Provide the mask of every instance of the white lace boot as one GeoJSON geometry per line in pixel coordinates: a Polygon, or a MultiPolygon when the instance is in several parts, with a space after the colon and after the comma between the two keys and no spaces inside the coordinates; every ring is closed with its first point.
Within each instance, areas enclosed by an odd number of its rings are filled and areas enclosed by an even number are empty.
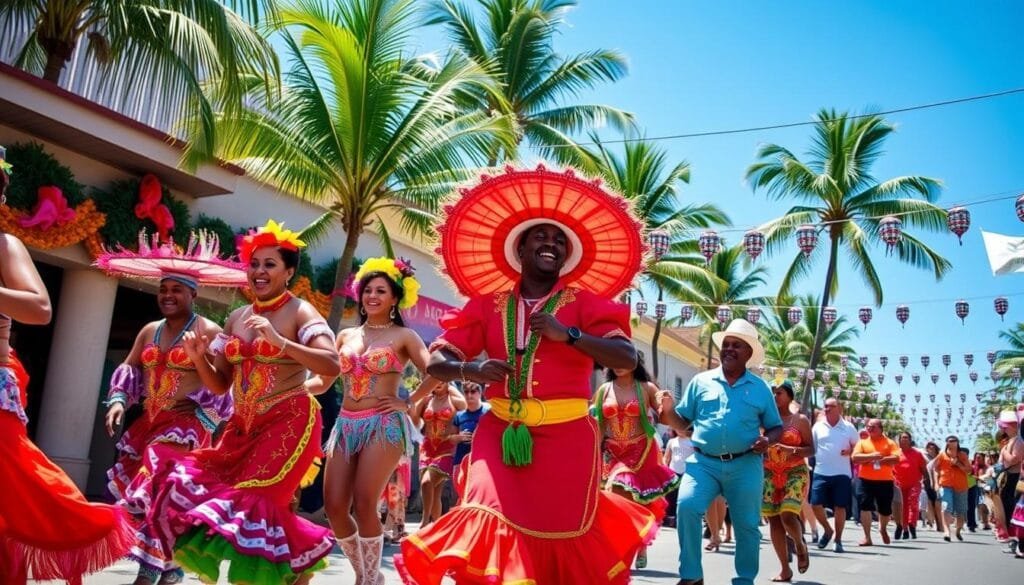
{"type": "Polygon", "coordinates": [[[351,564],[355,574],[355,585],[365,585],[363,574],[363,566],[361,552],[358,535],[355,533],[346,538],[337,540],[342,551],[351,564]]]}
{"type": "Polygon", "coordinates": [[[382,557],[383,543],[383,535],[367,538],[359,537],[358,541],[361,560],[362,573],[364,577],[363,585],[385,585],[385,580],[383,575],[380,570],[382,557]]]}

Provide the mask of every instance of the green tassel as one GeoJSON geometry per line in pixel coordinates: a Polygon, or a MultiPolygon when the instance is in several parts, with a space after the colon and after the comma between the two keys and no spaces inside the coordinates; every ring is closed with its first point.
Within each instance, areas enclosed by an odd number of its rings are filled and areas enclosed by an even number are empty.
{"type": "Polygon", "coordinates": [[[530,432],[528,426],[517,422],[508,424],[502,436],[502,447],[503,461],[506,465],[519,467],[528,465],[532,463],[533,440],[530,432]]]}

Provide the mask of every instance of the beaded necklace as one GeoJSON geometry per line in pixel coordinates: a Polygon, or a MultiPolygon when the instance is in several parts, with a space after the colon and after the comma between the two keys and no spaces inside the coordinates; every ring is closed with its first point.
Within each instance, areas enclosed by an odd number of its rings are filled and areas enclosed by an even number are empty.
{"type": "Polygon", "coordinates": [[[292,298],[292,294],[287,290],[279,296],[267,301],[255,300],[252,305],[254,314],[260,314],[273,312],[285,306],[292,298]]]}
{"type": "MultiPolygon", "coordinates": [[[[519,305],[519,301],[513,293],[507,300],[506,307],[505,340],[507,356],[507,362],[514,372],[508,377],[509,411],[510,421],[502,436],[502,450],[504,464],[512,466],[525,466],[532,462],[533,441],[528,426],[522,423],[526,413],[522,401],[522,394],[532,369],[535,354],[539,345],[541,336],[531,330],[528,335],[524,354],[519,364],[515,363],[518,350],[517,343],[521,326],[517,318],[519,305]]],[[[547,300],[539,310],[543,313],[550,313],[557,304],[562,292],[558,291],[547,300]]]]}

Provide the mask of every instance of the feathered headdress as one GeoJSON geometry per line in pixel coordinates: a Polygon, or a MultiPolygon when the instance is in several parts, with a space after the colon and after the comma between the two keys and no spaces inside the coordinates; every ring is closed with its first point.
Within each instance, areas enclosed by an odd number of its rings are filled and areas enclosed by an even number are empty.
{"type": "Polygon", "coordinates": [[[266,225],[246,235],[238,237],[236,244],[240,258],[243,263],[248,264],[254,251],[259,248],[270,246],[278,247],[297,252],[302,248],[306,248],[306,243],[299,238],[299,233],[289,230],[285,230],[283,224],[270,219],[266,225]]]}

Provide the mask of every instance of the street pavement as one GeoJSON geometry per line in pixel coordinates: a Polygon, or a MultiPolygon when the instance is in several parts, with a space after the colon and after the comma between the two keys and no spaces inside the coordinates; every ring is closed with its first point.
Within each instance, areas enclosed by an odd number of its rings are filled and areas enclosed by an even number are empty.
{"type": "MultiPolygon", "coordinates": [[[[856,543],[862,533],[859,527],[851,525],[844,538],[847,552],[840,554],[832,553],[831,544],[825,552],[811,545],[811,568],[805,575],[796,574],[792,582],[807,585],[875,585],[897,584],[960,585],[964,583],[983,583],[987,585],[1007,585],[1024,583],[1024,562],[1001,552],[1004,547],[994,540],[991,532],[965,533],[965,542],[945,543],[939,534],[929,529],[919,530],[919,539],[858,549],[856,543]]],[[[674,530],[663,528],[649,552],[648,569],[634,572],[633,584],[674,585],[678,579],[676,572],[678,550],[674,530]]],[[[719,552],[704,553],[705,582],[709,585],[727,585],[732,577],[733,544],[723,544],[719,552]]],[[[329,559],[330,567],[312,580],[313,585],[350,585],[354,580],[353,573],[337,548],[329,559]]],[[[100,574],[87,577],[84,585],[131,585],[137,568],[129,562],[122,562],[100,574]]],[[[764,526],[760,556],[761,570],[757,583],[768,583],[780,570],[764,526]]],[[[384,569],[388,585],[398,585],[400,581],[392,568],[391,557],[398,547],[387,547],[384,569]]],[[[199,585],[198,579],[189,576],[185,583],[199,585]]],[[[880,544],[880,537],[875,533],[873,540],[880,544]]]]}

